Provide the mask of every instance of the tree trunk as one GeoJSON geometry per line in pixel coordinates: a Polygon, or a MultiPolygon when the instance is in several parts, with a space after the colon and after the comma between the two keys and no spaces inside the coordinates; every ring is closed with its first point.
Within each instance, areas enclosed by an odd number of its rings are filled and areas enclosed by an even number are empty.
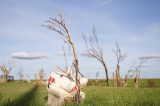
{"type": "Polygon", "coordinates": [[[80,80],[79,73],[78,60],[75,60],[76,64],[75,63],[76,76],[76,83],[78,86],[78,92],[76,94],[76,98],[75,96],[76,102],[76,103],[80,103],[80,80]]]}
{"type": "Polygon", "coordinates": [[[77,52],[75,46],[72,42],[70,37],[69,35],[69,39],[73,50],[73,52],[75,63],[76,77],[76,83],[78,86],[78,92],[77,92],[75,97],[76,103],[80,103],[80,80],[79,73],[78,60],[77,52]]]}
{"type": "Polygon", "coordinates": [[[113,71],[113,87],[116,87],[115,75],[113,71]]]}
{"type": "Polygon", "coordinates": [[[138,88],[139,86],[140,73],[140,71],[139,69],[135,78],[135,87],[138,88]]]}
{"type": "Polygon", "coordinates": [[[116,73],[116,81],[117,87],[120,87],[121,85],[120,72],[120,68],[119,64],[117,64],[116,73]]]}
{"type": "Polygon", "coordinates": [[[136,87],[137,89],[139,85],[138,82],[137,74],[134,80],[135,89],[136,87]]]}
{"type": "Polygon", "coordinates": [[[8,77],[7,73],[4,74],[6,80],[8,77]]]}
{"type": "Polygon", "coordinates": [[[108,72],[106,64],[104,62],[103,66],[104,66],[106,76],[107,86],[109,86],[109,83],[108,72]]]}

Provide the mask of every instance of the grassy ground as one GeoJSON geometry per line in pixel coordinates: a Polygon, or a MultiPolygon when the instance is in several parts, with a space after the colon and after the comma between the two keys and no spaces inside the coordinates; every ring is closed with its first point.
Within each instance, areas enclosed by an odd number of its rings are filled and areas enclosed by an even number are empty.
{"type": "Polygon", "coordinates": [[[160,89],[158,88],[137,88],[139,89],[131,88],[114,88],[110,87],[88,86],[86,89],[86,98],[83,104],[80,105],[83,106],[159,106],[160,102],[160,89]]]}
{"type": "MultiPolygon", "coordinates": [[[[131,86],[124,88],[105,87],[105,81],[100,81],[96,84],[100,86],[95,86],[95,81],[92,80],[90,85],[86,86],[85,93],[86,93],[86,97],[85,101],[79,106],[159,106],[160,102],[160,90],[159,83],[160,85],[160,80],[152,80],[151,83],[152,81],[151,85],[149,80],[149,83],[148,80],[142,80],[140,83],[140,88],[133,88],[132,85],[131,80],[129,84],[131,86]]],[[[0,83],[0,106],[42,106],[46,105],[47,97],[47,91],[45,86],[37,86],[33,84],[21,83],[9,82],[11,83],[0,83]]],[[[75,104],[67,104],[67,106],[70,106],[75,104]]]]}
{"type": "Polygon", "coordinates": [[[10,83],[6,83],[0,84],[0,106],[44,106],[46,104],[47,98],[47,92],[44,86],[37,86],[32,84],[22,83],[16,83],[12,82],[10,83]]]}
{"type": "MultiPolygon", "coordinates": [[[[143,79],[139,80],[139,87],[142,88],[160,88],[160,79],[143,79]]],[[[107,86],[107,82],[106,84],[105,80],[98,80],[98,82],[95,81],[97,80],[89,80],[88,85],[103,86],[107,86]]],[[[134,81],[130,79],[129,81],[128,79],[127,87],[134,87],[134,81]]],[[[110,87],[113,87],[113,80],[109,80],[109,83],[110,87]]]]}

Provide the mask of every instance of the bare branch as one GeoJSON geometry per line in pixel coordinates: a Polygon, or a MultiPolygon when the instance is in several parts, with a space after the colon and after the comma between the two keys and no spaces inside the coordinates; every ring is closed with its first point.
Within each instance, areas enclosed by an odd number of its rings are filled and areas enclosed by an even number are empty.
{"type": "Polygon", "coordinates": [[[88,50],[89,47],[88,46],[87,38],[83,33],[82,35],[83,39],[88,50]]]}
{"type": "Polygon", "coordinates": [[[90,38],[88,40],[87,38],[83,33],[82,36],[85,43],[86,48],[85,53],[80,54],[83,56],[86,56],[90,58],[93,58],[99,61],[103,66],[105,70],[106,74],[107,85],[109,85],[108,80],[108,72],[107,67],[105,61],[104,63],[103,51],[102,47],[100,47],[96,31],[94,27],[93,26],[92,32],[92,36],[88,37],[90,38]]]}
{"type": "Polygon", "coordinates": [[[122,54],[121,51],[121,50],[118,45],[118,43],[114,44],[116,45],[116,49],[114,50],[113,48],[113,52],[116,57],[117,61],[116,69],[115,72],[116,78],[115,83],[116,81],[116,86],[119,87],[123,86],[123,83],[121,79],[120,72],[120,62],[121,62],[127,57],[126,54],[122,54]]]}
{"type": "Polygon", "coordinates": [[[130,73],[131,74],[130,77],[133,78],[134,78],[134,83],[136,88],[137,87],[139,86],[138,80],[139,82],[140,77],[141,69],[143,66],[143,65],[147,60],[148,59],[145,59],[141,60],[139,64],[136,66],[135,67],[133,63],[133,65],[128,72],[128,75],[130,73]]]}
{"type": "Polygon", "coordinates": [[[113,48],[113,53],[114,53],[117,59],[117,64],[118,64],[124,60],[127,56],[125,52],[124,54],[121,53],[121,49],[119,48],[118,43],[114,44],[116,45],[116,49],[114,50],[113,48]]]}
{"type": "Polygon", "coordinates": [[[66,55],[64,46],[62,47],[65,59],[66,64],[65,69],[67,72],[68,74],[68,63],[67,56],[66,55]]]}
{"type": "Polygon", "coordinates": [[[68,28],[67,28],[65,20],[63,15],[59,13],[57,17],[58,18],[52,18],[50,17],[46,22],[45,20],[45,25],[41,25],[46,27],[47,27],[47,28],[56,32],[63,36],[64,39],[68,39],[67,40],[69,43],[70,41],[69,35],[70,37],[69,33],[68,28]]]}
{"type": "MultiPolygon", "coordinates": [[[[50,29],[51,30],[52,30],[58,33],[62,36],[63,36],[64,42],[67,43],[72,47],[74,59],[73,61],[75,62],[74,67],[74,68],[76,72],[75,74],[76,74],[75,78],[76,80],[76,84],[79,85],[80,83],[79,71],[78,58],[77,51],[75,46],[72,40],[66,24],[64,17],[60,12],[56,18],[48,18],[50,19],[46,22],[45,22],[46,24],[42,26],[44,26],[50,29]]],[[[75,99],[76,97],[76,102],[79,103],[80,101],[80,89],[78,85],[78,92],[76,94],[75,99]]]]}
{"type": "Polygon", "coordinates": [[[0,69],[3,73],[5,78],[7,79],[7,78],[11,71],[15,66],[15,62],[10,60],[9,59],[8,65],[4,64],[0,66],[0,69]]]}
{"type": "Polygon", "coordinates": [[[65,70],[57,66],[55,67],[60,70],[66,74],[68,74],[65,70]]]}

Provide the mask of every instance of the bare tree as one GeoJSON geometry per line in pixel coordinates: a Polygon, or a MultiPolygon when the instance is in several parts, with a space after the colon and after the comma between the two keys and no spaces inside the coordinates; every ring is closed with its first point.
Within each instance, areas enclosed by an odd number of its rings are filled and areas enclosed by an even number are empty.
{"type": "Polygon", "coordinates": [[[43,83],[44,75],[45,77],[44,69],[40,69],[39,74],[39,82],[42,83],[43,83]]]}
{"type": "Polygon", "coordinates": [[[7,79],[11,71],[15,66],[15,62],[10,60],[9,61],[7,66],[6,64],[0,65],[0,69],[3,73],[5,79],[7,79]]]}
{"type": "Polygon", "coordinates": [[[140,77],[141,69],[143,66],[143,64],[148,60],[146,59],[141,59],[140,63],[138,64],[140,65],[134,66],[134,63],[133,65],[128,72],[128,73],[132,74],[129,76],[132,78],[134,78],[134,84],[135,88],[138,88],[139,86],[139,81],[140,77]],[[132,70],[132,68],[133,68],[133,69],[132,70]]]}
{"type": "Polygon", "coordinates": [[[104,47],[100,46],[96,31],[94,27],[93,26],[92,34],[93,32],[92,36],[88,37],[90,38],[88,40],[86,36],[82,34],[82,36],[84,40],[86,46],[86,50],[85,51],[82,55],[82,56],[86,56],[90,58],[93,58],[97,60],[103,65],[105,72],[106,76],[107,86],[109,86],[109,85],[108,70],[107,65],[104,59],[103,52],[103,48],[104,47]]]}
{"type": "MultiPolygon", "coordinates": [[[[70,69],[69,71],[68,65],[68,61],[67,57],[64,46],[63,47],[63,54],[64,52],[63,56],[64,54],[66,64],[65,65],[65,69],[63,69],[59,67],[56,67],[59,69],[65,73],[66,73],[66,77],[72,80],[74,80],[74,66],[75,64],[73,60],[71,67],[70,65],[70,69]]],[[[81,75],[82,77],[83,75],[79,72],[81,75]]],[[[69,48],[69,52],[70,54],[70,50],[69,48]]]]}
{"type": "Polygon", "coordinates": [[[96,79],[95,82],[96,80],[96,85],[98,85],[98,81],[99,73],[97,70],[96,75],[96,79]]]}
{"type": "Polygon", "coordinates": [[[20,69],[18,73],[20,79],[18,80],[22,81],[24,76],[22,67],[20,67],[20,69]]]}
{"type": "MultiPolygon", "coordinates": [[[[56,32],[60,35],[61,35],[64,40],[64,42],[69,44],[71,47],[73,51],[71,52],[73,52],[73,56],[74,66],[76,73],[75,80],[76,78],[76,84],[78,85],[78,89],[80,84],[79,68],[78,57],[76,48],[74,42],[72,40],[70,33],[66,24],[66,22],[63,15],[62,15],[60,12],[56,18],[49,18],[46,22],[45,20],[46,24],[45,25],[41,25],[46,27],[47,27],[47,28],[56,32]]],[[[79,88],[75,98],[76,102],[79,103],[80,101],[80,90],[79,88]]]]}
{"type": "Polygon", "coordinates": [[[116,83],[117,88],[118,87],[122,86],[121,78],[120,73],[120,62],[121,62],[127,57],[126,54],[122,54],[121,51],[121,50],[116,42],[116,48],[117,49],[113,50],[114,55],[115,54],[117,60],[116,73],[115,71],[116,83]]]}
{"type": "Polygon", "coordinates": [[[37,73],[34,74],[35,81],[36,85],[38,82],[38,78],[37,73]]]}
{"type": "Polygon", "coordinates": [[[113,86],[116,87],[116,81],[114,72],[112,73],[113,77],[113,86]]]}
{"type": "MultiPolygon", "coordinates": [[[[65,73],[65,77],[66,77],[71,80],[74,80],[74,74],[73,76],[74,72],[74,61],[73,61],[71,66],[69,71],[68,62],[67,55],[65,49],[64,44],[62,47],[63,53],[64,58],[65,56],[65,65],[64,69],[58,66],[56,66],[56,68],[64,73],[65,73]]],[[[69,50],[70,52],[70,49],[69,50]]]]}
{"type": "Polygon", "coordinates": [[[99,76],[99,72],[97,70],[96,74],[96,78],[97,80],[99,76]]]}

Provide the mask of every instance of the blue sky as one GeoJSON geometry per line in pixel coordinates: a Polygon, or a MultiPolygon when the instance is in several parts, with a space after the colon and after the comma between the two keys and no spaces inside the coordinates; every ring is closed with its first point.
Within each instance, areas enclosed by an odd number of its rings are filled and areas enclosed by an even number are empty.
{"type": "MultiPolygon", "coordinates": [[[[80,70],[84,75],[90,78],[94,78],[96,73],[96,72],[100,72],[99,78],[104,78],[105,76],[102,66],[96,60],[83,57],[79,54],[84,53],[85,47],[82,37],[82,33],[87,35],[91,34],[92,26],[96,28],[98,35],[100,41],[104,48],[104,53],[105,59],[108,65],[109,73],[109,77],[111,78],[116,66],[116,59],[112,51],[113,48],[115,48],[115,42],[117,42],[124,53],[127,53],[127,57],[121,64],[121,71],[122,77],[126,74],[128,70],[132,65],[135,60],[137,65],[140,62],[139,57],[151,56],[152,57],[158,57],[146,60],[148,61],[144,64],[149,67],[142,68],[142,72],[141,76],[145,78],[160,78],[160,10],[160,0],[0,0],[0,63],[5,64],[9,59],[13,59],[11,55],[26,52],[31,54],[34,53],[39,54],[37,53],[43,54],[47,56],[47,58],[36,59],[32,60],[20,59],[14,59],[16,62],[16,67],[12,70],[11,74],[18,78],[17,74],[21,67],[22,67],[26,76],[29,75],[32,79],[35,73],[39,72],[40,68],[44,68],[46,73],[46,77],[48,77],[50,72],[55,71],[55,66],[57,65],[64,68],[65,64],[64,57],[61,55],[62,51],[62,45],[64,45],[63,41],[60,36],[56,33],[45,28],[41,26],[48,17],[55,17],[57,13],[57,10],[62,10],[64,14],[68,23],[69,28],[73,41],[74,41],[78,51],[80,70]]],[[[72,58],[68,56],[69,64],[71,62],[72,58]]]]}

